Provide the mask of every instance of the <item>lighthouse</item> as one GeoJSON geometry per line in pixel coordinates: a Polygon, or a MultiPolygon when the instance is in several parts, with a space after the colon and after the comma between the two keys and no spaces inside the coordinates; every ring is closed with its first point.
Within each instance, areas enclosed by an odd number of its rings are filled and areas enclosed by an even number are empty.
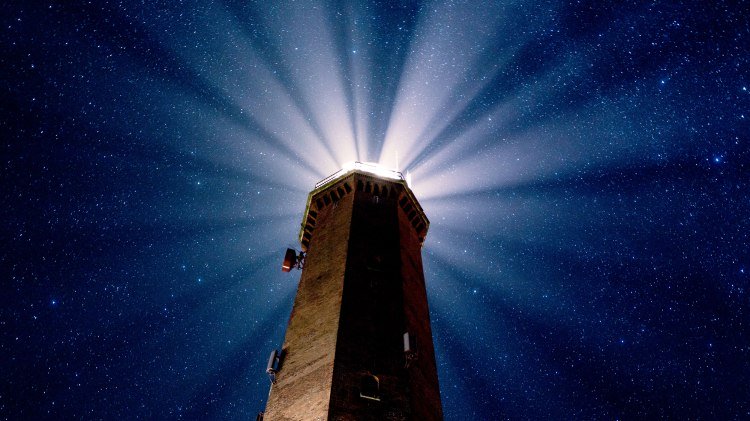
{"type": "Polygon", "coordinates": [[[282,348],[272,351],[267,368],[272,382],[266,409],[261,416],[264,420],[442,420],[442,411],[421,254],[421,249],[429,227],[429,221],[402,174],[373,164],[353,163],[318,183],[309,195],[300,233],[300,253],[290,250],[285,257],[283,270],[301,269],[301,276],[282,348]]]}

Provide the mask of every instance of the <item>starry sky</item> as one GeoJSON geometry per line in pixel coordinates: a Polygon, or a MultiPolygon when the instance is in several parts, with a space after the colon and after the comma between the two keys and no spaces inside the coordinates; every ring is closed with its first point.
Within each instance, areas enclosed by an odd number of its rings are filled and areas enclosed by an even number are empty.
{"type": "Polygon", "coordinates": [[[750,418],[750,199],[750,70],[750,27],[747,3],[724,1],[359,1],[99,1],[81,2],[10,1],[0,14],[0,172],[0,275],[0,417],[14,419],[187,418],[248,419],[263,410],[270,384],[264,372],[267,353],[281,345],[299,274],[279,271],[284,248],[295,246],[307,195],[316,182],[354,160],[377,162],[409,173],[414,191],[432,222],[423,254],[445,419],[527,419],[750,418]]]}

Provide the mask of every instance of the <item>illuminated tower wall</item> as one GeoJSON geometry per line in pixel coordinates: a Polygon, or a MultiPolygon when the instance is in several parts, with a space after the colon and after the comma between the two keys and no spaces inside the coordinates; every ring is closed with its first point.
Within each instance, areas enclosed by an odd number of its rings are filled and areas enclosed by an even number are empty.
{"type": "Polygon", "coordinates": [[[309,197],[300,239],[306,258],[288,325],[279,370],[269,395],[264,420],[442,420],[442,413],[420,249],[430,224],[420,206],[402,178],[378,175],[358,169],[338,173],[321,182],[309,197]],[[405,347],[404,333],[410,337],[405,347]]]}

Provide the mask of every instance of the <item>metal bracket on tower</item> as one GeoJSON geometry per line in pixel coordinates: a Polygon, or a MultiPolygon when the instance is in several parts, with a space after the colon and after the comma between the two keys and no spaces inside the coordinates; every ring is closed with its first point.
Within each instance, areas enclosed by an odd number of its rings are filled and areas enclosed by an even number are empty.
{"type": "Polygon", "coordinates": [[[268,361],[267,366],[266,372],[269,376],[271,383],[276,383],[276,374],[278,373],[280,366],[280,361],[281,357],[280,352],[274,349],[271,353],[268,361]]]}

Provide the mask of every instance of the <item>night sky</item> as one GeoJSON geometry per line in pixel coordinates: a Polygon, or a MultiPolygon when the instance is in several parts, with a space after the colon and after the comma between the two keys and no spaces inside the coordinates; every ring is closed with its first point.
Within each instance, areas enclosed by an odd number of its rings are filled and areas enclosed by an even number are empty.
{"type": "Polygon", "coordinates": [[[443,406],[447,420],[541,419],[750,418],[750,5],[741,1],[537,1],[475,2],[167,1],[11,2],[0,12],[0,219],[0,417],[6,419],[251,418],[264,409],[270,382],[264,372],[268,352],[281,346],[300,272],[280,272],[284,249],[295,246],[307,195],[316,182],[355,160],[375,162],[407,172],[431,223],[423,254],[443,406]]]}

